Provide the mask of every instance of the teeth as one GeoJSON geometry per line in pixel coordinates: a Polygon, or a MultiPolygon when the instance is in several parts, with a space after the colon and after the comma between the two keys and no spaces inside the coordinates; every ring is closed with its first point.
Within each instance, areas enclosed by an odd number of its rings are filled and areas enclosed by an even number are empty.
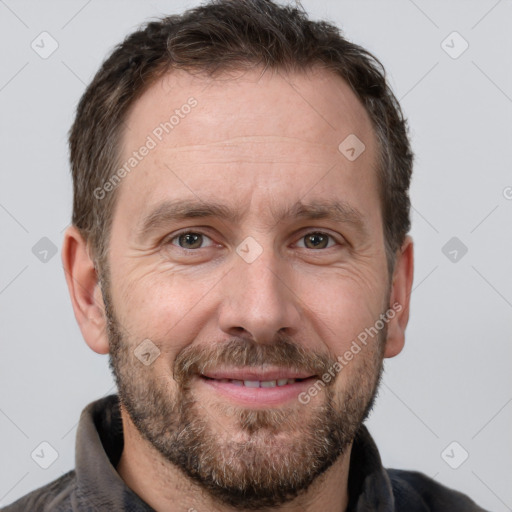
{"type": "Polygon", "coordinates": [[[264,381],[241,380],[229,379],[219,379],[219,382],[224,383],[231,383],[240,386],[244,386],[254,388],[262,387],[263,388],[270,388],[284,386],[288,384],[292,384],[296,382],[296,379],[283,379],[264,381]]]}

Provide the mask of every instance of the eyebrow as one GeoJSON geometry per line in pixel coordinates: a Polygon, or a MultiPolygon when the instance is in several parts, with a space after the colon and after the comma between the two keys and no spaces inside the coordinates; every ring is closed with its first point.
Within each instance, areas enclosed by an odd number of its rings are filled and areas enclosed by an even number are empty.
{"type": "MultiPolygon", "coordinates": [[[[177,200],[165,200],[159,203],[140,221],[136,230],[136,237],[140,242],[151,234],[169,226],[173,222],[197,218],[216,218],[236,224],[242,220],[243,212],[233,209],[222,203],[214,202],[208,202],[197,199],[181,199],[177,200]]],[[[299,200],[291,206],[276,212],[270,209],[276,224],[288,219],[302,219],[307,220],[326,219],[342,224],[350,224],[365,236],[368,232],[363,214],[356,208],[341,200],[318,200],[305,203],[299,200]]]]}

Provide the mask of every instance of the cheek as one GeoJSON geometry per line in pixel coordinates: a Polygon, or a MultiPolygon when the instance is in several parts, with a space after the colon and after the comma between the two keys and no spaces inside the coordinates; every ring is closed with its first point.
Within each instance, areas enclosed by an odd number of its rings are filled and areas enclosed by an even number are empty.
{"type": "Polygon", "coordinates": [[[209,313],[208,306],[208,295],[215,290],[215,284],[220,280],[215,274],[197,276],[183,273],[174,269],[162,269],[155,268],[137,269],[126,273],[119,290],[116,311],[120,320],[133,338],[143,339],[148,338],[156,343],[163,352],[175,353],[194,340],[209,313]]]}
{"type": "Polygon", "coordinates": [[[383,311],[383,305],[385,301],[385,292],[381,277],[378,281],[376,277],[350,272],[335,272],[331,271],[322,277],[301,278],[301,288],[297,295],[301,298],[304,305],[304,314],[319,334],[330,352],[337,356],[342,354],[350,347],[351,343],[362,332],[373,325],[383,311]]]}

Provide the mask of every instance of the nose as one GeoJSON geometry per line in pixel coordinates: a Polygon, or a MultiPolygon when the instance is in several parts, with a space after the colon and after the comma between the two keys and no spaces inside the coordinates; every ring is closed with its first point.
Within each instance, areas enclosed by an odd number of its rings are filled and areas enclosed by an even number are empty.
{"type": "Polygon", "coordinates": [[[233,269],[227,274],[223,283],[222,301],[219,316],[219,327],[230,336],[248,337],[258,343],[272,343],[278,333],[291,336],[297,333],[302,315],[300,311],[300,300],[294,288],[294,283],[289,269],[285,268],[285,262],[277,261],[271,249],[265,249],[256,260],[249,263],[236,255],[233,269]]]}

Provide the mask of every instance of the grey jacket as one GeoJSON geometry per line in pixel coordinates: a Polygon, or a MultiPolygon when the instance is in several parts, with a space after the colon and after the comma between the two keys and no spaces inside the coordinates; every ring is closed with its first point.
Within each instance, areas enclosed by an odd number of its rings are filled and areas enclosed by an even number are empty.
{"type": "MultiPolygon", "coordinates": [[[[88,405],[82,412],[76,436],[76,467],[56,480],[24,496],[1,510],[5,512],[121,512],[149,512],[154,510],[129,488],[125,484],[115,469],[123,448],[123,431],[117,395],[111,395],[88,405]]],[[[346,512],[487,512],[462,493],[448,488],[419,472],[383,468],[377,447],[364,424],[355,438],[351,454],[348,485],[350,501],[346,512]]]]}

